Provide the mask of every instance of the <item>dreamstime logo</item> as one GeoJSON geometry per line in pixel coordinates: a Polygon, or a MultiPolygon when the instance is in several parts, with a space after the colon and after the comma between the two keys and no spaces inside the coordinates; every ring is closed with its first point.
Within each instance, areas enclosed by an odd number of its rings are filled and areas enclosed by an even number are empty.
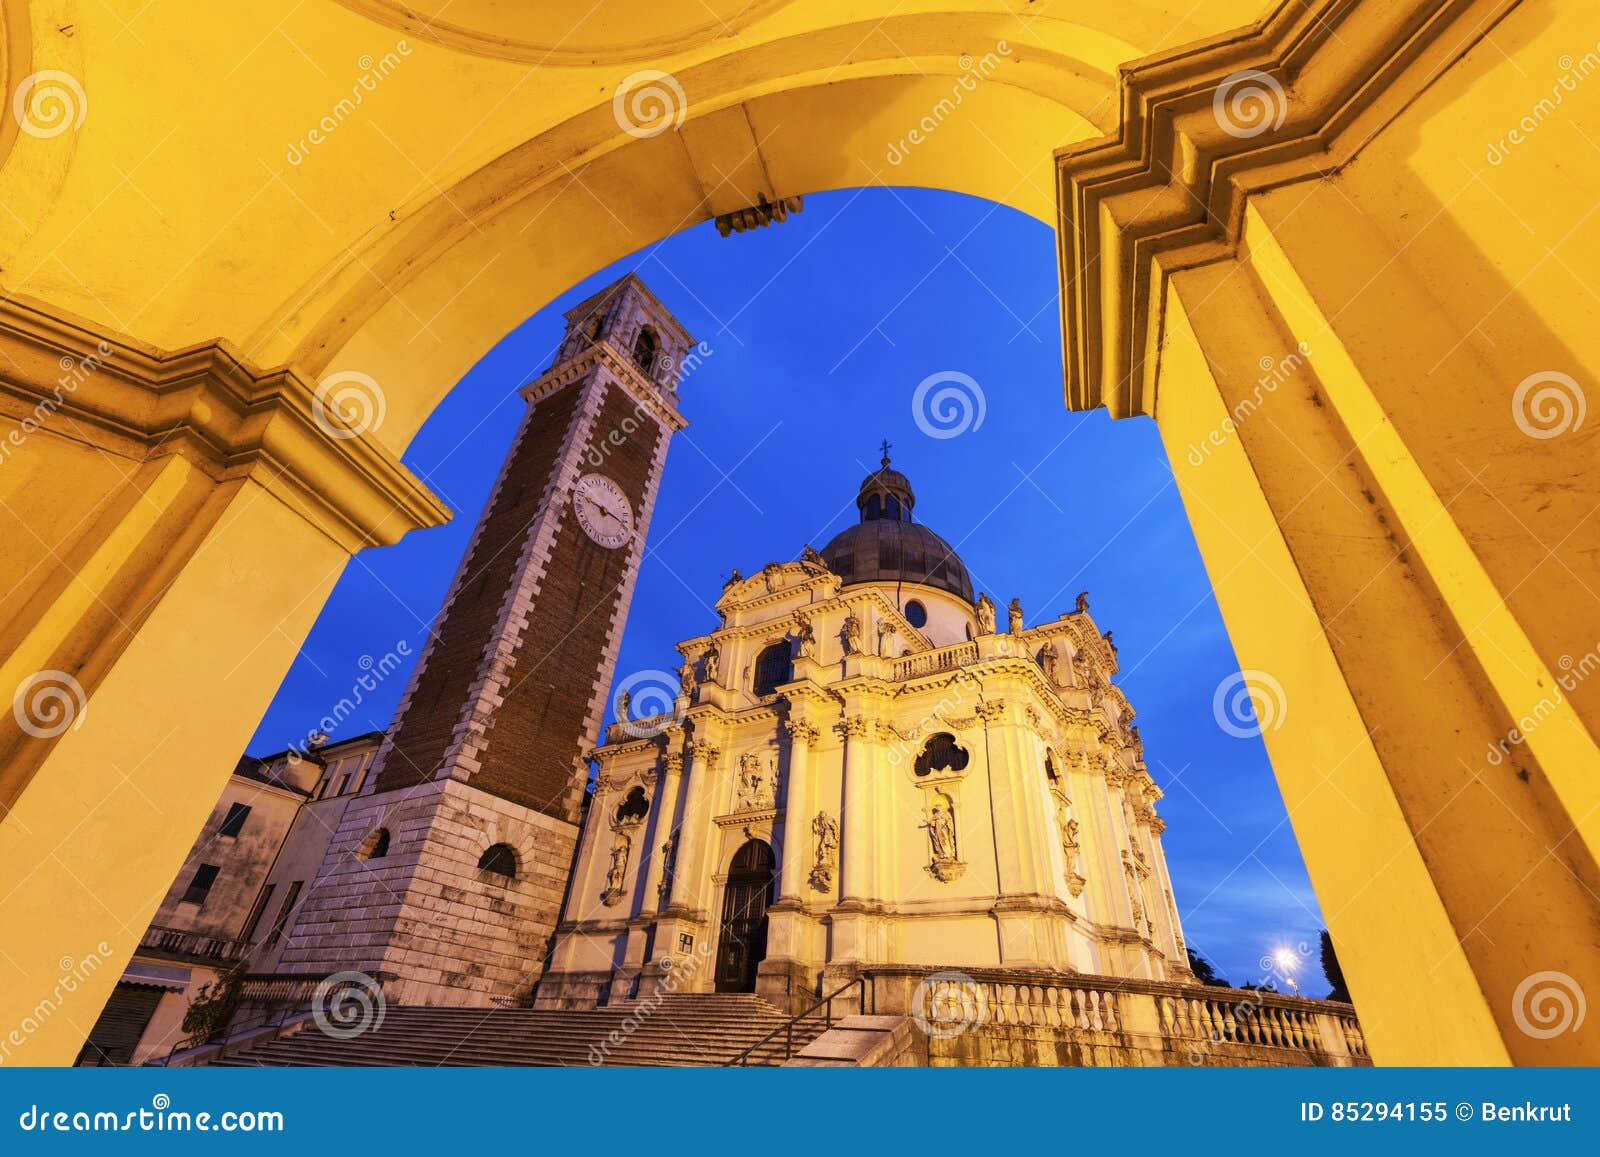
{"type": "Polygon", "coordinates": [[[613,701],[614,714],[623,731],[635,738],[645,738],[659,735],[680,720],[678,699],[681,688],[680,674],[659,669],[647,669],[628,676],[618,688],[613,701]]]}
{"type": "Polygon", "coordinates": [[[1541,371],[1524,378],[1514,392],[1511,405],[1513,418],[1520,431],[1531,438],[1543,440],[1557,437],[1580,426],[1586,414],[1586,400],[1584,392],[1576,380],[1560,371],[1541,371]]]}
{"type": "Polygon", "coordinates": [[[1546,123],[1565,102],[1567,95],[1575,92],[1583,81],[1600,72],[1600,43],[1576,60],[1569,54],[1564,54],[1556,61],[1561,73],[1550,86],[1550,95],[1541,97],[1498,141],[1491,142],[1486,153],[1486,159],[1491,166],[1498,166],[1506,160],[1512,150],[1526,141],[1546,123]]]}
{"type": "Polygon", "coordinates": [[[613,115],[619,127],[630,136],[641,139],[651,138],[681,126],[686,118],[688,103],[684,89],[672,74],[658,70],[648,69],[632,73],[620,83],[613,96],[613,115]]]}
{"type": "Polygon", "coordinates": [[[334,704],[330,711],[320,718],[316,726],[301,740],[287,745],[289,763],[297,764],[314,749],[326,743],[329,735],[334,733],[366,703],[369,696],[402,667],[402,661],[413,653],[408,642],[400,639],[395,647],[376,660],[369,654],[361,655],[357,664],[362,672],[351,685],[349,693],[334,704]]]}
{"type": "Polygon", "coordinates": [[[81,726],[86,713],[87,697],[81,685],[72,675],[60,670],[48,669],[32,674],[17,687],[13,701],[14,718],[23,731],[36,738],[50,739],[81,726]]]}
{"type": "Polygon", "coordinates": [[[298,166],[306,160],[313,148],[321,144],[342,127],[364,102],[366,95],[375,92],[379,84],[397,70],[402,59],[410,56],[413,52],[407,41],[401,38],[383,57],[375,58],[369,53],[360,56],[357,63],[360,74],[351,86],[350,95],[339,99],[299,140],[290,142],[285,159],[293,166],[298,166]]]}
{"type": "Polygon", "coordinates": [[[1536,1039],[1550,1039],[1568,1032],[1578,1032],[1586,1016],[1586,1000],[1582,988],[1574,978],[1560,971],[1540,971],[1527,976],[1515,989],[1512,1000],[1514,1021],[1523,1034],[1536,1039]]]}
{"type": "Polygon", "coordinates": [[[999,66],[1001,57],[1010,58],[1012,50],[1007,41],[1003,39],[996,42],[996,50],[989,52],[975,62],[970,54],[962,54],[957,61],[962,73],[952,85],[949,96],[941,97],[899,141],[891,142],[886,153],[888,164],[896,166],[904,162],[912,149],[929,139],[964,102],[965,95],[974,92],[980,82],[988,79],[999,66]]]}
{"type": "Polygon", "coordinates": [[[380,982],[371,976],[361,972],[347,971],[328,976],[318,985],[313,997],[313,1020],[324,1034],[335,1039],[350,1039],[380,1028],[385,1017],[386,1005],[380,982]]]}
{"type": "Polygon", "coordinates": [[[1200,442],[1190,444],[1186,458],[1190,465],[1198,467],[1205,463],[1213,449],[1222,447],[1243,422],[1254,414],[1269,396],[1307,364],[1307,360],[1311,355],[1311,348],[1308,342],[1300,341],[1294,350],[1280,357],[1264,355],[1257,362],[1261,373],[1251,393],[1238,401],[1218,427],[1214,429],[1200,442]]]}
{"type": "Polygon", "coordinates": [[[934,973],[920,981],[912,996],[911,1009],[914,1022],[929,1038],[944,1039],[960,1035],[987,1022],[988,1016],[987,1001],[982,987],[968,975],[957,971],[934,973]]]}
{"type": "Polygon", "coordinates": [[[931,375],[921,381],[913,393],[911,407],[915,423],[924,434],[935,439],[949,439],[980,428],[986,415],[986,396],[978,382],[968,374],[948,369],[931,375]]]}
{"type": "Polygon", "coordinates": [[[351,369],[327,375],[317,386],[313,400],[313,413],[318,426],[333,439],[342,440],[356,438],[380,426],[386,413],[386,399],[380,385],[369,375],[351,369]]]}
{"type": "Polygon", "coordinates": [[[1515,725],[1500,739],[1488,746],[1487,759],[1490,766],[1499,766],[1511,753],[1513,748],[1527,742],[1530,735],[1558,713],[1568,700],[1561,692],[1573,693],[1580,684],[1600,671],[1600,642],[1575,661],[1570,655],[1562,655],[1558,661],[1560,673],[1555,675],[1556,687],[1529,710],[1518,718],[1515,725]]]}
{"type": "Polygon", "coordinates": [[[1236,72],[1224,79],[1215,92],[1213,100],[1213,114],[1220,127],[1232,137],[1247,139],[1281,127],[1287,117],[1288,101],[1281,84],[1275,77],[1259,70],[1250,69],[1236,72]]]}
{"type": "Polygon", "coordinates": [[[60,957],[58,963],[60,974],[52,990],[42,996],[16,1025],[12,1027],[0,1041],[0,1065],[9,1062],[15,1049],[21,1048],[47,1021],[64,1007],[70,997],[74,996],[110,958],[112,950],[108,942],[100,941],[93,950],[80,958],[64,955],[60,957]]]}
{"type": "Polygon", "coordinates": [[[639,997],[617,1029],[612,1031],[599,1043],[591,1045],[589,1052],[589,1063],[595,1067],[603,1066],[614,1051],[618,1049],[661,1008],[667,996],[672,995],[708,961],[711,953],[711,942],[704,940],[681,957],[663,956],[657,960],[662,973],[660,982],[652,993],[639,997]]]}
{"type": "Polygon", "coordinates": [[[1277,679],[1265,671],[1250,668],[1231,675],[1217,686],[1213,699],[1213,712],[1215,720],[1224,732],[1235,738],[1250,738],[1281,727],[1287,713],[1287,702],[1284,688],[1277,679]]]}
{"type": "Polygon", "coordinates": [[[87,97],[81,83],[69,73],[58,70],[43,70],[25,77],[14,90],[12,104],[13,115],[21,131],[38,138],[52,138],[68,131],[76,131],[85,121],[87,109],[87,97]]]}

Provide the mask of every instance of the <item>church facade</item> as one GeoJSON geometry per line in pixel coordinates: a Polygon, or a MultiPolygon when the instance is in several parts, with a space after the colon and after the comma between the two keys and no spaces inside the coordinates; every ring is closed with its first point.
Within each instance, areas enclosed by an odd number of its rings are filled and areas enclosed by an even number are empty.
{"type": "Polygon", "coordinates": [[[1117,668],[1115,647],[1093,621],[1084,595],[1072,613],[1027,627],[1017,601],[998,611],[945,540],[913,518],[916,501],[909,479],[891,467],[886,448],[881,468],[864,479],[856,498],[859,520],[818,551],[729,580],[717,603],[718,629],[682,643],[681,691],[668,711],[637,718],[625,695],[595,755],[598,773],[555,946],[536,998],[542,1007],[578,1007],[652,993],[670,971],[675,991],[757,992],[791,1008],[875,965],[1056,971],[1163,981],[1191,979],[1154,805],[1161,795],[1145,767],[1132,707],[1110,680],[1117,668]]]}

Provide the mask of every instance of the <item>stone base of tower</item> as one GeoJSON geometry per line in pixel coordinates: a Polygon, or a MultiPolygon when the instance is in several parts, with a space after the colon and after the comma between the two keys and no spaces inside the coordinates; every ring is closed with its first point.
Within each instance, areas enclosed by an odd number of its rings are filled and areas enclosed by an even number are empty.
{"type": "Polygon", "coordinates": [[[346,811],[282,955],[281,970],[294,973],[364,972],[382,977],[386,997],[392,1004],[488,1005],[495,999],[521,999],[538,980],[563,899],[579,828],[451,779],[355,799],[346,811]],[[478,865],[485,852],[506,844],[514,853],[515,873],[511,877],[478,865]],[[374,855],[379,831],[388,832],[387,849],[374,855]]]}

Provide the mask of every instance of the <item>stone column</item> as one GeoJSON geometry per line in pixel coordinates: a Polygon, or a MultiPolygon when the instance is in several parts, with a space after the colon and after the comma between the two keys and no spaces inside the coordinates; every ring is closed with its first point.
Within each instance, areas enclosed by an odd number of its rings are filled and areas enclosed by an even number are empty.
{"type": "Polygon", "coordinates": [[[1255,31],[1123,70],[1123,108],[1141,110],[1119,136],[1059,153],[1068,404],[1155,416],[1242,669],[1233,689],[1255,700],[1254,718],[1227,719],[1225,729],[1261,732],[1375,1058],[1389,1064],[1581,1064],[1593,1059],[1591,1032],[1526,1033],[1534,977],[1559,977],[1547,993],[1570,1002],[1600,990],[1594,931],[1600,916],[1600,679],[1593,678],[1600,609],[1584,578],[1600,548],[1600,524],[1592,516],[1596,456],[1594,304],[1561,255],[1594,250],[1600,225],[1583,182],[1550,178],[1575,156],[1594,157],[1577,126],[1596,100],[1589,87],[1565,88],[1564,115],[1518,135],[1526,112],[1577,76],[1550,63],[1593,37],[1559,5],[1315,0],[1278,7],[1255,31]]]}
{"type": "Polygon", "coordinates": [[[711,832],[717,785],[715,779],[721,762],[721,747],[706,739],[696,737],[691,746],[691,763],[684,812],[680,826],[669,908],[670,914],[704,920],[705,914],[702,908],[706,872],[705,855],[711,832]]]}
{"type": "Polygon", "coordinates": [[[846,744],[843,779],[840,864],[841,878],[840,905],[862,906],[870,897],[872,872],[871,855],[869,736],[874,722],[863,715],[853,715],[839,725],[846,744]]]}
{"type": "Polygon", "coordinates": [[[366,429],[319,414],[314,385],[290,370],[256,370],[219,345],[161,352],[9,299],[0,303],[0,359],[7,381],[0,407],[7,617],[0,627],[0,740],[0,877],[15,883],[0,898],[0,935],[11,980],[0,986],[0,1026],[23,1024],[61,976],[65,959],[89,964],[70,1007],[45,1020],[6,1059],[20,1065],[70,1064],[154,913],[345,563],[355,551],[446,520],[447,510],[366,429]]]}
{"type": "Polygon", "coordinates": [[[810,786],[810,747],[819,736],[818,729],[803,718],[791,715],[785,725],[790,737],[788,779],[786,790],[782,864],[779,882],[779,901],[799,904],[803,899],[808,871],[808,854],[812,845],[810,828],[812,800],[810,786]]]}
{"type": "Polygon", "coordinates": [[[680,750],[665,755],[663,771],[658,781],[656,796],[657,821],[654,831],[654,846],[650,850],[641,904],[642,914],[653,914],[665,907],[661,893],[665,868],[670,854],[669,848],[676,848],[674,827],[684,759],[680,750]]]}

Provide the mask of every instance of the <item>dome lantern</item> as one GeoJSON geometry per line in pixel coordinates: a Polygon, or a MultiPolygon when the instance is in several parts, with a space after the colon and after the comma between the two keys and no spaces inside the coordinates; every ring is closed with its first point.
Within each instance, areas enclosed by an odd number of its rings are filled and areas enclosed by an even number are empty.
{"type": "Polygon", "coordinates": [[[934,531],[911,520],[916,497],[908,477],[890,467],[889,443],[883,442],[880,468],[863,479],[856,497],[860,521],[837,535],[820,551],[825,562],[848,585],[879,582],[924,584],[946,591],[970,602],[974,597],[972,583],[966,567],[953,548],[934,531]]]}

